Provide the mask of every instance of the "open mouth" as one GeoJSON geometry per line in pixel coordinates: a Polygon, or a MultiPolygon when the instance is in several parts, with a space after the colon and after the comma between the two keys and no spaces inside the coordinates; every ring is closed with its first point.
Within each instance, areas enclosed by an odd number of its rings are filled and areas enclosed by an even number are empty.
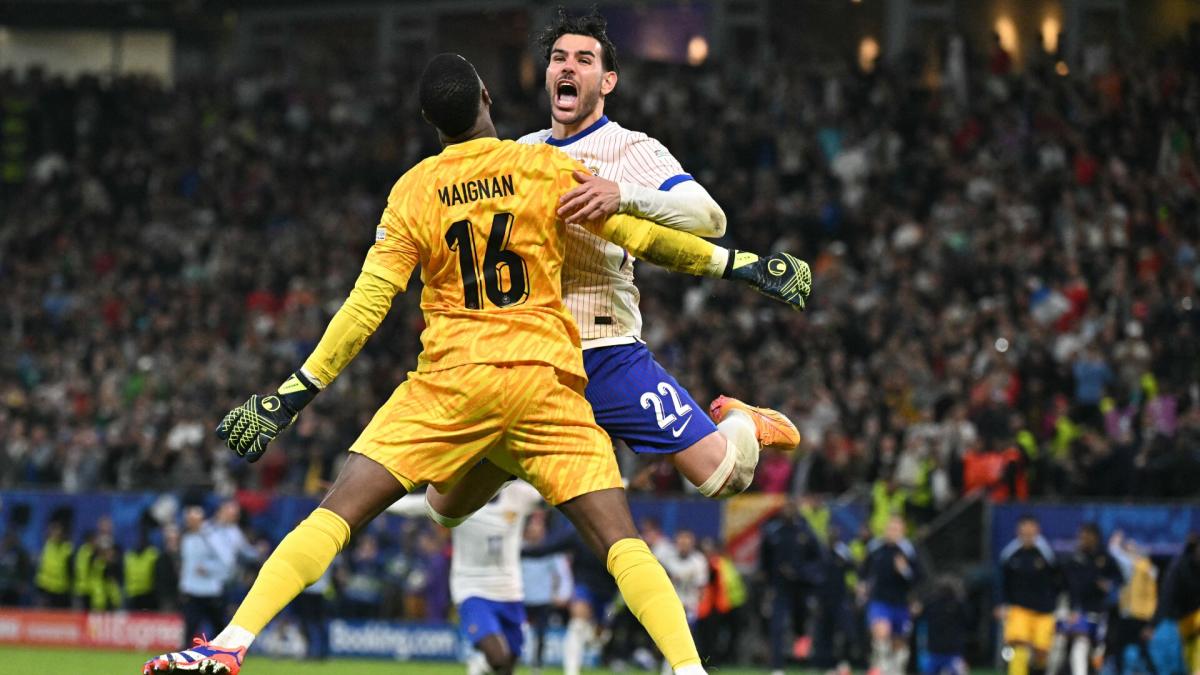
{"type": "Polygon", "coordinates": [[[566,80],[562,80],[556,85],[555,92],[555,101],[558,106],[563,107],[574,107],[578,100],[578,92],[577,85],[573,82],[566,80]]]}

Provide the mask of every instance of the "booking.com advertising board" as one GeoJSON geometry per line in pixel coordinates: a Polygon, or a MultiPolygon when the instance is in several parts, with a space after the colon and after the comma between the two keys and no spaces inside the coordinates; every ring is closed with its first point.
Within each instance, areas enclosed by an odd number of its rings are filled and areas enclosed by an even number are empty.
{"type": "Polygon", "coordinates": [[[1039,521],[1043,534],[1057,552],[1067,552],[1075,549],[1075,541],[1080,524],[1094,522],[1106,538],[1117,530],[1147,549],[1153,556],[1172,556],[1178,553],[1190,534],[1200,534],[1200,504],[1190,503],[1162,504],[1123,504],[1101,503],[1079,504],[1015,504],[996,504],[992,507],[991,554],[995,557],[1014,538],[1017,521],[1024,515],[1031,515],[1039,521]]]}
{"type": "MultiPolygon", "coordinates": [[[[455,625],[444,622],[415,622],[335,619],[328,622],[326,636],[329,655],[335,657],[376,659],[403,661],[464,661],[473,649],[455,625]]],[[[286,620],[274,622],[255,642],[253,651],[264,655],[285,658],[304,658],[308,642],[297,624],[286,620]]],[[[562,664],[562,645],[565,632],[561,627],[547,630],[543,652],[543,665],[556,667],[562,664]]],[[[531,666],[534,640],[526,625],[526,647],[523,651],[522,662],[531,666]]],[[[585,655],[584,666],[595,667],[599,661],[597,652],[589,647],[585,655]]]]}

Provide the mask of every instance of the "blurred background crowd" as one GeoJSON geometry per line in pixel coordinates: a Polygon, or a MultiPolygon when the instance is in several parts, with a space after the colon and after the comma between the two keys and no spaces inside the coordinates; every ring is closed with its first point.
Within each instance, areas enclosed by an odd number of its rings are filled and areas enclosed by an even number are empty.
{"type": "MultiPolygon", "coordinates": [[[[755,250],[787,249],[808,258],[815,270],[815,293],[806,314],[789,314],[738,287],[639,268],[647,343],[700,401],[723,393],[780,409],[796,420],[805,438],[802,453],[764,456],[754,490],[839,494],[860,485],[888,484],[923,518],[975,488],[1006,496],[1184,496],[1200,481],[1200,267],[1199,263],[1200,30],[1187,37],[1153,53],[1096,51],[1075,71],[1039,50],[1019,74],[998,43],[946,57],[939,88],[917,87],[902,66],[815,73],[778,63],[672,66],[627,59],[610,115],[663,141],[724,207],[731,223],[726,241],[755,250]]],[[[300,80],[262,73],[218,81],[179,82],[172,88],[140,77],[65,79],[34,72],[0,72],[4,182],[0,210],[0,346],[0,486],[35,485],[73,491],[173,484],[318,493],[370,414],[413,367],[421,324],[416,291],[403,295],[363,354],[262,462],[249,469],[221,448],[210,431],[228,406],[274,384],[306,357],[356,276],[392,181],[437,147],[400,72],[389,86],[354,79],[300,80]]],[[[495,82],[500,135],[511,138],[545,125],[544,93],[495,82]]],[[[668,495],[684,488],[673,470],[624,458],[635,488],[668,495]]]]}
{"type": "MultiPolygon", "coordinates": [[[[730,225],[723,243],[758,251],[786,249],[810,261],[816,276],[807,312],[792,314],[739,287],[638,266],[647,344],[698,401],[724,394],[783,410],[805,436],[799,453],[764,453],[751,492],[787,494],[788,504],[768,525],[757,567],[737,569],[719,543],[642,522],[643,534],[662,556],[703,557],[707,579],[693,595],[698,633],[717,659],[775,660],[781,651],[826,666],[867,657],[857,576],[868,542],[897,513],[916,531],[972,494],[1000,502],[1034,497],[1194,499],[1200,469],[1200,29],[1195,23],[1182,37],[1154,51],[1092,46],[1068,68],[1060,54],[1035,47],[1020,70],[1000,42],[947,41],[932,67],[907,60],[819,70],[772,58],[681,66],[627,57],[609,116],[661,140],[725,209],[730,225]],[[861,532],[841,532],[815,496],[858,496],[869,513],[861,532]]],[[[328,72],[314,79],[264,67],[232,77],[187,77],[169,86],[149,77],[63,77],[38,71],[0,71],[0,489],[179,490],[228,499],[205,510],[189,501],[168,517],[146,518],[139,547],[117,548],[109,519],[79,542],[65,536],[72,514],[59,513],[34,551],[9,526],[0,545],[0,604],[181,610],[190,636],[226,613],[274,542],[238,512],[248,495],[322,493],[360,429],[415,363],[422,323],[415,288],[398,297],[385,323],[357,359],[255,466],[246,465],[218,443],[211,430],[229,406],[275,386],[305,358],[354,282],[392,182],[437,147],[434,133],[420,120],[409,63],[384,77],[328,72]],[[214,556],[207,542],[224,537],[234,557],[214,556]]],[[[363,534],[292,611],[309,631],[328,613],[359,618],[448,619],[449,538],[440,527],[388,518],[363,534]]],[[[539,85],[501,78],[489,84],[502,138],[546,127],[548,115],[539,85]]],[[[620,451],[631,491],[679,497],[690,489],[669,465],[620,451]]],[[[616,614],[604,652],[608,660],[644,661],[645,639],[616,614]]],[[[992,602],[987,578],[941,584],[977,618],[992,602]]],[[[537,545],[555,516],[537,515],[527,543],[537,545]]],[[[561,606],[565,585],[541,594],[561,606]]]]}

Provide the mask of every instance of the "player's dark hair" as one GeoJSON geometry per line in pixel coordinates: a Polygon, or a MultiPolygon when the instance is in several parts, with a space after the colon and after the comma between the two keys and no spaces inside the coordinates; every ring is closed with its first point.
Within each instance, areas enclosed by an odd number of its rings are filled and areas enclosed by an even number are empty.
{"type": "Polygon", "coordinates": [[[477,119],[481,102],[481,83],[475,68],[461,55],[450,53],[444,53],[431,58],[420,79],[419,100],[422,112],[428,121],[448,137],[458,136],[469,130],[477,119]]]}
{"type": "Polygon", "coordinates": [[[1080,531],[1088,533],[1095,537],[1098,541],[1102,539],[1102,533],[1098,524],[1094,522],[1085,522],[1080,527],[1080,531]]]}
{"type": "Polygon", "coordinates": [[[616,48],[607,34],[607,21],[594,5],[589,15],[570,16],[564,7],[558,6],[554,20],[541,31],[536,38],[536,43],[547,62],[558,39],[567,34],[588,36],[597,40],[602,47],[601,64],[605,71],[619,72],[616,48]]]}

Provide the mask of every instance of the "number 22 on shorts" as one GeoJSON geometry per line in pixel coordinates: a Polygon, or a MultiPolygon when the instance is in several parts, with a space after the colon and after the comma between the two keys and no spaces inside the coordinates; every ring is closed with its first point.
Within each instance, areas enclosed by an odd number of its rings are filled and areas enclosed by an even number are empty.
{"type": "Polygon", "coordinates": [[[656,388],[658,392],[648,391],[641,395],[640,400],[642,408],[647,410],[654,409],[659,428],[665,430],[679,420],[686,417],[681,426],[671,428],[672,435],[677,438],[682,434],[691,420],[689,416],[693,409],[690,404],[682,403],[676,390],[672,385],[666,382],[659,382],[656,388]],[[666,413],[663,398],[669,397],[674,408],[674,413],[666,413]]]}

